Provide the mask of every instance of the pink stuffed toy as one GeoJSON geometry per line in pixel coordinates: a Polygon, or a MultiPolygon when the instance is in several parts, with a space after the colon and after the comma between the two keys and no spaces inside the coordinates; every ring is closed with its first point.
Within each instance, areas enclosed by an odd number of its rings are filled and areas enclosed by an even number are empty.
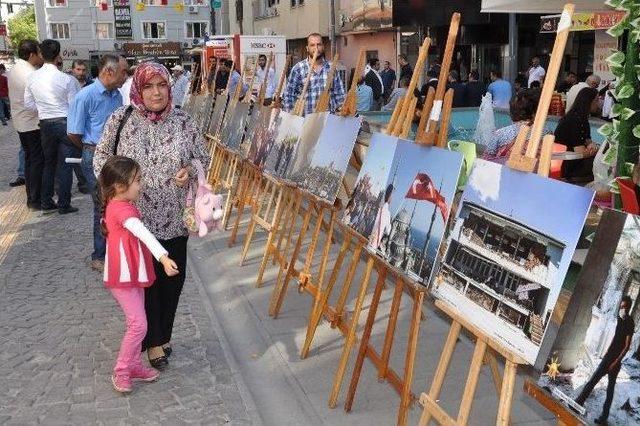
{"type": "Polygon", "coordinates": [[[204,237],[209,231],[220,228],[220,223],[224,214],[223,207],[223,199],[222,195],[214,194],[211,187],[206,181],[203,168],[201,164],[198,160],[193,160],[193,164],[197,172],[198,176],[197,188],[194,201],[193,196],[193,188],[190,186],[187,196],[187,206],[185,210],[183,218],[185,225],[189,230],[193,234],[197,233],[198,237],[204,237]]]}

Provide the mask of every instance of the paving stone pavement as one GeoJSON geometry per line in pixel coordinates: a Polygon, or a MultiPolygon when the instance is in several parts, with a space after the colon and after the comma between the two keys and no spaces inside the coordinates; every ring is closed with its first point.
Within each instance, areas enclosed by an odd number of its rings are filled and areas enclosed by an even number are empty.
{"type": "MultiPolygon", "coordinates": [[[[81,209],[77,214],[43,216],[39,213],[30,213],[0,265],[0,424],[190,424],[252,424],[242,386],[230,367],[208,306],[196,278],[189,272],[177,314],[173,342],[174,351],[169,369],[154,383],[138,383],[132,394],[123,397],[112,389],[110,375],[124,328],[124,319],[116,303],[101,283],[101,276],[87,267],[91,245],[91,202],[89,196],[76,193],[71,203],[81,209]]],[[[7,182],[14,177],[17,136],[10,126],[0,126],[0,208],[6,208],[19,188],[9,189],[7,182]]]]}

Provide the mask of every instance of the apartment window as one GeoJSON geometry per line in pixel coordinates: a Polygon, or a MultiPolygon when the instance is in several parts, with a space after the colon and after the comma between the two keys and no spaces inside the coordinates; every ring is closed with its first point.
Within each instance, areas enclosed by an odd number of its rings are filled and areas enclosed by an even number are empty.
{"type": "Polygon", "coordinates": [[[205,0],[184,0],[184,5],[187,6],[204,6],[205,4],[205,0]]]}
{"type": "Polygon", "coordinates": [[[168,1],[166,0],[142,0],[143,3],[149,6],[163,6],[168,4],[168,1]]]}
{"type": "Polygon", "coordinates": [[[7,6],[7,12],[8,14],[12,14],[14,10],[13,11],[13,6],[15,6],[11,3],[8,3],[7,6]]]}
{"type": "Polygon", "coordinates": [[[202,38],[207,31],[207,22],[186,22],[186,38],[202,38]]]}
{"type": "Polygon", "coordinates": [[[96,23],[95,28],[95,32],[97,40],[98,39],[113,39],[113,24],[109,23],[96,23]]]}
{"type": "Polygon", "coordinates": [[[50,26],[51,39],[70,39],[70,29],[68,23],[51,23],[50,26]]]}
{"type": "Polygon", "coordinates": [[[113,5],[113,0],[90,0],[90,2],[91,6],[96,7],[102,7],[103,3],[107,3],[105,4],[109,7],[112,7],[113,5]]]}
{"type": "Polygon", "coordinates": [[[47,7],[67,7],[67,0],[46,0],[47,7]]]}
{"type": "Polygon", "coordinates": [[[304,0],[291,0],[291,7],[293,7],[300,6],[304,4],[304,0]]]}
{"type": "Polygon", "coordinates": [[[166,22],[143,22],[143,38],[148,39],[162,39],[166,38],[166,22]]]}
{"type": "Polygon", "coordinates": [[[266,6],[268,7],[272,7],[279,4],[279,0],[265,0],[266,2],[266,6]]]}

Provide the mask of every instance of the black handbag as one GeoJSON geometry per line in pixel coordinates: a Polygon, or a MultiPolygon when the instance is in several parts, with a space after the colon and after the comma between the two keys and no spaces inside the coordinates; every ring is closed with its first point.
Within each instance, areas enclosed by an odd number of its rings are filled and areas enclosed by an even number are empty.
{"type": "Polygon", "coordinates": [[[116,133],[113,154],[117,156],[117,151],[120,139],[120,136],[123,128],[125,124],[129,118],[133,110],[133,108],[130,104],[126,109],[124,114],[118,126],[117,132],[116,133]]]}

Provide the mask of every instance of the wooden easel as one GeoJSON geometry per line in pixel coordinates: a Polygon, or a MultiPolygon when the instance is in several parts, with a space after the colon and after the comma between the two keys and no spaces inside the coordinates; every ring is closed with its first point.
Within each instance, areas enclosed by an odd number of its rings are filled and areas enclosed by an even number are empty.
{"type": "MultiPolygon", "coordinates": [[[[501,383],[498,390],[499,400],[496,425],[509,425],[514,387],[518,366],[526,364],[525,360],[518,356],[469,322],[446,304],[438,300],[435,305],[453,320],[429,393],[421,394],[420,401],[424,408],[419,425],[427,425],[432,417],[441,424],[458,424],[465,425],[468,421],[482,365],[487,361],[490,365],[496,386],[501,383]],[[463,327],[476,337],[475,348],[457,419],[452,418],[438,405],[438,397],[460,332],[463,327]],[[498,367],[494,354],[499,354],[505,358],[505,366],[503,376],[500,380],[498,367]]],[[[541,136],[566,43],[574,8],[574,4],[567,4],[564,9],[552,53],[547,79],[544,84],[538,110],[533,125],[533,129],[525,155],[521,154],[529,131],[528,126],[523,127],[519,133],[507,164],[510,168],[525,172],[532,172],[538,162],[538,175],[548,176],[554,136],[546,136],[543,141],[541,154],[538,161],[537,155],[541,136]]]]}
{"type": "MultiPolygon", "coordinates": [[[[270,249],[277,233],[284,228],[280,218],[284,204],[291,199],[292,195],[295,194],[295,188],[291,185],[263,173],[263,179],[262,184],[257,186],[258,191],[252,213],[252,218],[249,224],[245,238],[240,264],[242,266],[247,255],[255,230],[256,225],[262,227],[268,234],[267,243],[263,257],[262,264],[266,266],[269,256],[273,255],[275,260],[282,258],[274,253],[270,249]]],[[[303,88],[293,108],[292,113],[294,115],[303,116],[306,100],[306,96],[312,72],[311,67],[304,83],[303,88]]],[[[259,274],[256,286],[260,287],[262,276],[259,274]]],[[[314,53],[313,58],[311,63],[314,64],[318,53],[314,53]]],[[[235,239],[235,233],[231,235],[235,239]]]]}
{"type": "Polygon", "coordinates": [[[584,426],[587,424],[584,421],[577,417],[575,413],[569,408],[560,403],[548,392],[540,387],[529,378],[525,380],[524,391],[538,401],[542,406],[555,415],[559,426],[584,426]]]}
{"type": "MultiPolygon", "coordinates": [[[[397,425],[406,425],[409,406],[416,400],[411,390],[423,304],[427,290],[426,286],[410,281],[407,276],[374,254],[368,253],[367,267],[360,286],[359,295],[365,296],[374,267],[378,275],[374,291],[345,402],[345,408],[347,412],[351,410],[365,358],[369,358],[378,371],[378,379],[387,381],[400,396],[400,403],[397,420],[397,425]],[[412,310],[404,368],[402,376],[392,369],[389,364],[402,296],[405,292],[412,298],[412,310]],[[369,343],[378,308],[387,277],[393,277],[395,281],[394,292],[382,350],[380,353],[369,343]]],[[[386,132],[391,135],[406,138],[410,129],[417,101],[412,91],[408,91],[401,105],[396,107],[395,116],[388,126],[386,132]]],[[[354,343],[357,320],[354,313],[353,337],[348,336],[334,381],[334,385],[329,401],[330,407],[335,407],[346,368],[351,348],[354,343]]],[[[430,114],[436,93],[431,87],[424,106],[422,118],[430,114]]],[[[419,63],[424,64],[431,40],[425,39],[418,56],[419,63]]],[[[444,145],[446,141],[447,126],[440,126],[435,136],[444,145]]],[[[455,37],[449,37],[445,51],[445,57],[453,50],[455,41],[455,37]]],[[[416,66],[412,80],[414,87],[417,83],[417,74],[423,66],[416,66]]],[[[444,117],[449,117],[451,104],[444,103],[444,117]]],[[[457,27],[453,22],[459,22],[459,14],[455,14],[451,24],[457,32],[457,27]]],[[[443,61],[443,72],[447,75],[450,62],[443,61]]],[[[428,141],[416,139],[416,144],[429,145],[428,141]]],[[[355,304],[361,303],[358,298],[355,304]]],[[[446,84],[443,80],[438,84],[446,84]]]]}
{"type": "Polygon", "coordinates": [[[350,88],[346,95],[344,103],[340,111],[340,115],[345,116],[355,116],[357,108],[357,85],[359,78],[359,70],[364,70],[365,66],[366,57],[366,53],[364,50],[360,50],[359,57],[355,68],[354,69],[354,73],[350,88]]]}
{"type": "MultiPolygon", "coordinates": [[[[247,206],[253,211],[259,208],[258,203],[262,194],[261,189],[266,183],[265,178],[261,170],[249,160],[244,160],[243,170],[245,175],[245,179],[241,181],[243,185],[239,190],[237,211],[238,211],[232,231],[227,244],[231,247],[235,242],[242,214],[247,206]]],[[[286,71],[291,60],[291,55],[288,55],[285,65],[281,73],[278,86],[274,95],[274,99],[280,99],[280,95],[283,89],[286,78],[286,71]]],[[[261,93],[259,99],[261,105],[264,101],[264,95],[266,91],[266,79],[261,89],[261,93]]],[[[271,109],[276,108],[275,102],[271,104],[271,109]]],[[[268,212],[266,217],[269,217],[268,212]]]]}

